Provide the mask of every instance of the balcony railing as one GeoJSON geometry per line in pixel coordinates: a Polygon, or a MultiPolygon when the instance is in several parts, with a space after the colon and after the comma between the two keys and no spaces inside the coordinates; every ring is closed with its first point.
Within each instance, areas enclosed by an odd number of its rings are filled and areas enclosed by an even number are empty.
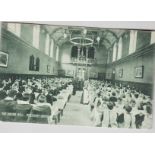
{"type": "Polygon", "coordinates": [[[88,64],[89,65],[96,64],[96,59],[92,59],[84,57],[81,57],[77,58],[71,58],[72,63],[75,64],[79,64],[83,65],[88,64]]]}

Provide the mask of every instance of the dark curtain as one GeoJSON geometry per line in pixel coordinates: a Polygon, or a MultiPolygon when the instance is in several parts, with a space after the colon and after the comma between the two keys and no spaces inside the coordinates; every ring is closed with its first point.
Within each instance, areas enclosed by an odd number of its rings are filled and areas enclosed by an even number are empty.
{"type": "Polygon", "coordinates": [[[94,59],[95,49],[94,47],[89,47],[88,50],[88,58],[93,59],[94,59]]]}
{"type": "Polygon", "coordinates": [[[32,54],[29,59],[29,70],[32,70],[33,72],[34,68],[34,56],[32,54]]]}
{"type": "Polygon", "coordinates": [[[39,71],[40,67],[40,59],[38,57],[36,60],[36,71],[39,71]]]}
{"type": "Polygon", "coordinates": [[[71,50],[71,57],[73,58],[77,58],[78,54],[78,47],[77,46],[73,46],[71,50]]]}

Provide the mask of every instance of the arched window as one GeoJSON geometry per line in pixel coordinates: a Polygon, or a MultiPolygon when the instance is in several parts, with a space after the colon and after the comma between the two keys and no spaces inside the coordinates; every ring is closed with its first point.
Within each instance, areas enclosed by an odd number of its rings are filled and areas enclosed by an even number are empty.
{"type": "Polygon", "coordinates": [[[151,43],[150,41],[151,44],[155,43],[155,31],[152,31],[151,34],[151,43]]]}
{"type": "Polygon", "coordinates": [[[129,54],[134,53],[136,49],[137,35],[137,31],[133,30],[131,30],[130,33],[130,37],[129,50],[129,54]]]}
{"type": "Polygon", "coordinates": [[[93,47],[89,47],[88,50],[88,58],[93,59],[94,59],[95,52],[95,48],[93,47]]]}
{"type": "Polygon", "coordinates": [[[40,33],[40,25],[33,25],[33,46],[38,49],[39,49],[39,45],[40,33]]]}
{"type": "Polygon", "coordinates": [[[34,69],[34,56],[32,54],[29,59],[29,70],[33,71],[34,69]]]}
{"type": "Polygon", "coordinates": [[[121,59],[122,55],[122,36],[119,40],[118,45],[118,51],[117,60],[121,59]]]}
{"type": "Polygon", "coordinates": [[[53,53],[54,47],[54,43],[53,39],[51,39],[50,52],[50,57],[54,58],[53,57],[53,53]]]}
{"type": "Polygon", "coordinates": [[[49,55],[49,51],[50,43],[50,38],[49,34],[46,34],[46,38],[45,47],[45,54],[48,55],[49,55]]]}
{"type": "Polygon", "coordinates": [[[71,49],[71,57],[73,58],[77,58],[78,54],[78,47],[77,46],[73,46],[71,49]]]}
{"type": "Polygon", "coordinates": [[[112,60],[113,62],[116,61],[117,53],[117,43],[115,43],[113,47],[113,59],[112,60]]]}
{"type": "Polygon", "coordinates": [[[36,58],[36,71],[39,71],[40,67],[40,59],[38,58],[36,58]]]}

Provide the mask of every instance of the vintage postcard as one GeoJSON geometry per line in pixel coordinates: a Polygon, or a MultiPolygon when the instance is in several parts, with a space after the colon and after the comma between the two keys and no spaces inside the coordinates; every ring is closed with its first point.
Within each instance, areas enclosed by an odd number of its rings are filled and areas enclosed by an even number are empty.
{"type": "Polygon", "coordinates": [[[52,125],[65,125],[88,126],[106,128],[120,128],[143,129],[152,129],[152,111],[153,97],[155,50],[155,31],[150,30],[126,29],[114,29],[98,27],[90,27],[62,25],[47,25],[31,23],[9,22],[1,22],[0,27],[0,118],[0,122],[40,123],[52,125]]]}

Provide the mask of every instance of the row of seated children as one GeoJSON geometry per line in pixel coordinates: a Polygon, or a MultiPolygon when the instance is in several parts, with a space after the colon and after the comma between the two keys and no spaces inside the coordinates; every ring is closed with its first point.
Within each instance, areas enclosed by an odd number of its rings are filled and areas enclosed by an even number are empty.
{"type": "Polygon", "coordinates": [[[38,114],[46,114],[50,116],[49,118],[48,116],[48,123],[52,121],[53,117],[52,113],[53,107],[53,102],[57,100],[57,96],[60,92],[62,90],[68,87],[66,86],[71,83],[71,79],[61,78],[53,78],[39,79],[33,78],[31,79],[24,80],[18,79],[14,80],[14,81],[10,79],[8,80],[1,80],[0,83],[0,112],[15,112],[19,111],[25,113],[37,114],[35,111],[39,111],[38,114]]]}
{"type": "Polygon", "coordinates": [[[93,80],[89,82],[89,94],[90,98],[89,101],[91,112],[91,118],[94,122],[95,127],[96,126],[100,126],[114,128],[142,128],[147,129],[152,127],[152,101],[150,97],[150,96],[145,95],[142,93],[130,88],[129,86],[126,87],[114,85],[114,86],[110,83],[106,82],[96,81],[93,80]]]}

